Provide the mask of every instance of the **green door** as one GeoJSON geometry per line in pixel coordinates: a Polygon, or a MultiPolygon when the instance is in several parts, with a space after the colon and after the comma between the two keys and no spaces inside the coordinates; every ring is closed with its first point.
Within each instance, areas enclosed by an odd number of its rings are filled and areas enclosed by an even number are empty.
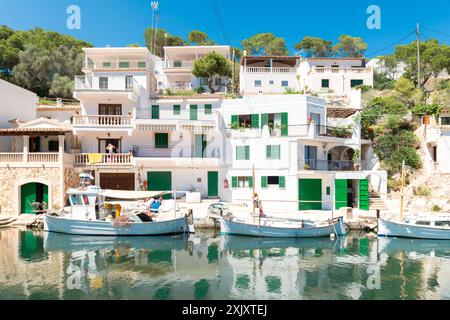
{"type": "Polygon", "coordinates": [[[322,210],[322,179],[299,179],[299,189],[298,194],[299,206],[299,210],[322,210]]]}
{"type": "Polygon", "coordinates": [[[160,118],[159,105],[152,105],[151,112],[151,119],[158,119],[160,118]]]}
{"type": "Polygon", "coordinates": [[[359,209],[368,211],[369,209],[369,183],[368,179],[361,179],[363,180],[359,180],[359,209]]]}
{"type": "Polygon", "coordinates": [[[343,207],[348,207],[348,200],[347,195],[348,181],[345,179],[336,179],[335,182],[335,209],[339,209],[343,207]]]}
{"type": "MultiPolygon", "coordinates": [[[[151,172],[153,171],[149,171],[148,173],[147,171],[147,187],[149,191],[171,191],[172,189],[172,174],[169,170],[169,172],[157,171],[151,172]]],[[[171,195],[169,194],[162,197],[165,199],[171,199],[171,195]]]]}
{"type": "Polygon", "coordinates": [[[21,213],[31,214],[33,213],[33,209],[31,205],[34,202],[44,202],[47,204],[47,208],[49,207],[48,194],[48,186],[43,184],[37,183],[29,183],[21,186],[21,213]]]}
{"type": "Polygon", "coordinates": [[[199,134],[201,135],[195,135],[194,152],[194,157],[197,158],[201,158],[205,157],[205,152],[207,144],[206,137],[206,135],[205,135],[199,134]]]}
{"type": "Polygon", "coordinates": [[[196,105],[190,105],[190,120],[197,120],[198,118],[197,112],[198,110],[198,106],[196,105]]]}
{"type": "Polygon", "coordinates": [[[209,171],[208,174],[208,197],[218,197],[218,172],[214,171],[209,171]]]}

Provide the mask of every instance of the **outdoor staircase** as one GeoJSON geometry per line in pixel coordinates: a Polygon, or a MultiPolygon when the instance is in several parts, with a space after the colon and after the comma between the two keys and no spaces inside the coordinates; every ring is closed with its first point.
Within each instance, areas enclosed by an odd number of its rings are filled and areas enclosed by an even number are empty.
{"type": "Polygon", "coordinates": [[[376,192],[369,192],[369,206],[370,210],[374,210],[387,211],[389,210],[389,208],[383,199],[381,199],[380,195],[376,192]]]}

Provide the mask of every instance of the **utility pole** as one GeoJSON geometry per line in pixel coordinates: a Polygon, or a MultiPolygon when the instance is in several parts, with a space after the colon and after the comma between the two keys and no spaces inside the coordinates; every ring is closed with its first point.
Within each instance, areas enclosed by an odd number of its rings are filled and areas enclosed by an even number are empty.
{"type": "Polygon", "coordinates": [[[418,22],[417,24],[416,29],[417,41],[416,39],[417,45],[417,55],[418,63],[417,67],[418,73],[417,71],[418,79],[418,87],[420,90],[421,86],[421,62],[420,43],[420,26],[418,22]]]}
{"type": "Polygon", "coordinates": [[[232,78],[232,93],[235,93],[235,49],[233,49],[232,54],[233,63],[232,78]]]}

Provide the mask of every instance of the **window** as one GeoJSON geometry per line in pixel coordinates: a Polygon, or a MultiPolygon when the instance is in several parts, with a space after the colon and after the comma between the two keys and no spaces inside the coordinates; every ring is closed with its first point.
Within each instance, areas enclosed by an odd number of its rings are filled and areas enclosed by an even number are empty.
{"type": "Polygon", "coordinates": [[[351,82],[351,86],[352,88],[359,85],[363,85],[364,81],[363,83],[363,80],[357,79],[352,79],[351,82]]]}
{"type": "Polygon", "coordinates": [[[249,160],[250,158],[250,146],[236,146],[236,160],[249,160]]]}
{"type": "Polygon", "coordinates": [[[51,152],[58,152],[59,150],[59,142],[57,141],[48,141],[48,151],[51,152]]]}
{"type": "Polygon", "coordinates": [[[125,79],[126,89],[128,90],[133,88],[133,76],[126,76],[125,79]]]}
{"type": "Polygon", "coordinates": [[[430,225],[430,221],[416,221],[416,225],[421,225],[428,226],[430,225]]]}
{"type": "Polygon", "coordinates": [[[234,176],[236,177],[232,177],[232,188],[252,188],[253,186],[253,177],[243,176],[234,176]]]}
{"type": "Polygon", "coordinates": [[[274,80],[270,80],[269,83],[269,85],[274,85],[274,80]]]}
{"type": "Polygon", "coordinates": [[[157,105],[152,105],[151,115],[152,117],[150,118],[154,119],[158,119],[160,118],[159,111],[159,106],[157,105]]]}
{"type": "Polygon", "coordinates": [[[111,66],[111,62],[103,62],[102,64],[103,68],[110,68],[111,66]]]}
{"type": "Polygon", "coordinates": [[[142,62],[138,62],[138,68],[146,68],[146,62],[144,61],[140,61],[142,62]]]}
{"type": "Polygon", "coordinates": [[[311,169],[315,170],[317,166],[317,147],[315,146],[305,146],[305,158],[304,156],[305,161],[305,165],[308,165],[310,169],[311,169]]]}
{"type": "Polygon", "coordinates": [[[268,176],[267,179],[267,184],[270,185],[279,185],[279,176],[268,176]]]}
{"type": "Polygon", "coordinates": [[[174,66],[175,68],[179,68],[182,67],[182,61],[174,61],[174,66]]]}
{"type": "Polygon", "coordinates": [[[119,62],[119,68],[129,68],[129,62],[119,62]]]}
{"type": "Polygon", "coordinates": [[[205,114],[210,115],[212,114],[212,105],[210,104],[205,104],[204,107],[205,114]]]}
{"type": "Polygon", "coordinates": [[[286,186],[285,176],[262,176],[261,179],[261,186],[262,188],[266,188],[269,186],[277,186],[280,188],[285,188],[286,186]]]}
{"type": "Polygon", "coordinates": [[[262,85],[262,84],[261,80],[255,80],[254,82],[254,86],[257,87],[261,87],[262,85]]]}
{"type": "Polygon", "coordinates": [[[269,160],[279,160],[280,158],[280,145],[267,145],[266,148],[266,159],[269,160]]]}
{"type": "Polygon", "coordinates": [[[168,133],[155,133],[155,148],[160,149],[167,149],[168,147],[168,133]]]}
{"type": "Polygon", "coordinates": [[[179,105],[173,105],[173,115],[180,115],[181,113],[181,106],[179,105]]]}
{"type": "Polygon", "coordinates": [[[326,188],[326,195],[331,195],[331,189],[328,185],[326,188]]]}
{"type": "Polygon", "coordinates": [[[323,79],[321,80],[322,84],[321,83],[322,88],[329,88],[329,79],[323,79]]]}
{"type": "Polygon", "coordinates": [[[284,87],[288,87],[289,83],[288,81],[281,81],[281,86],[284,87]]]}
{"type": "Polygon", "coordinates": [[[435,226],[440,227],[448,227],[446,228],[450,227],[450,221],[435,221],[435,226]]]}
{"type": "Polygon", "coordinates": [[[108,89],[108,77],[99,77],[99,88],[102,89],[108,89]]]}
{"type": "Polygon", "coordinates": [[[446,116],[444,117],[440,117],[440,124],[443,125],[450,125],[450,116],[446,116]]]}
{"type": "Polygon", "coordinates": [[[200,78],[200,86],[207,86],[208,84],[208,79],[206,78],[200,78]]]}
{"type": "Polygon", "coordinates": [[[215,86],[220,86],[222,83],[221,78],[215,78],[215,86]]]}

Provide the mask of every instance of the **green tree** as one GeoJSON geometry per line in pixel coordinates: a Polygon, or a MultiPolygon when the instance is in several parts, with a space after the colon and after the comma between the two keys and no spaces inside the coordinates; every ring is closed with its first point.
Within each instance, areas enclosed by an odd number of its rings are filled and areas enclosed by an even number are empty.
{"type": "Polygon", "coordinates": [[[157,56],[162,57],[164,56],[164,46],[184,46],[188,44],[180,37],[169,33],[163,29],[157,29],[155,37],[155,30],[151,28],[147,28],[145,31],[145,39],[147,48],[154,54],[157,56]],[[152,50],[152,43],[151,45],[152,34],[154,38],[154,50],[152,50]]]}
{"type": "Polygon", "coordinates": [[[133,43],[128,45],[126,46],[128,47],[135,48],[138,47],[142,47],[137,43],[133,43]]]}
{"type": "Polygon", "coordinates": [[[198,30],[194,30],[190,32],[188,36],[188,42],[192,45],[213,45],[216,43],[212,40],[207,38],[209,38],[209,37],[207,33],[198,30]]]}
{"type": "Polygon", "coordinates": [[[226,58],[216,52],[212,52],[201,58],[195,61],[192,70],[192,74],[197,77],[202,78],[208,78],[208,87],[211,93],[216,93],[212,85],[213,81],[213,77],[218,76],[229,76],[230,72],[230,62],[226,58]]]}
{"type": "Polygon", "coordinates": [[[72,96],[73,80],[67,76],[61,76],[57,74],[53,77],[53,78],[49,92],[50,96],[61,98],[72,98],[72,96]]]}
{"type": "Polygon", "coordinates": [[[394,80],[395,76],[398,72],[399,65],[399,61],[395,56],[391,55],[387,55],[385,56],[381,56],[379,60],[384,69],[384,72],[386,76],[392,80],[394,80]]]}
{"type": "Polygon", "coordinates": [[[260,33],[253,36],[247,39],[244,39],[241,43],[242,47],[248,52],[248,55],[288,55],[289,53],[286,47],[286,44],[284,38],[278,37],[271,33],[260,33]]]}
{"type": "Polygon", "coordinates": [[[327,57],[331,56],[333,52],[332,49],[332,42],[324,40],[318,37],[313,37],[305,36],[299,43],[295,44],[295,50],[304,50],[307,57],[327,57]]]}
{"type": "Polygon", "coordinates": [[[337,54],[344,57],[363,57],[369,45],[363,41],[361,37],[353,37],[349,35],[341,35],[339,38],[339,43],[333,47],[333,51],[337,54]]]}

